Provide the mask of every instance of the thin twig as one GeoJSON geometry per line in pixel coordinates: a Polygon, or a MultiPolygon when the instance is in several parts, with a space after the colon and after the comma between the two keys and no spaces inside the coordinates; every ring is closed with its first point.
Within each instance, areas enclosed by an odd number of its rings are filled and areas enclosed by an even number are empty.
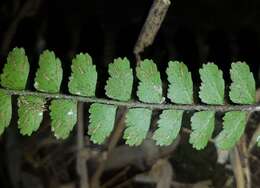
{"type": "Polygon", "coordinates": [[[84,146],[84,111],[83,106],[84,108],[84,103],[80,102],[78,104],[78,117],[77,136],[77,172],[80,178],[80,188],[89,188],[88,179],[88,175],[86,163],[86,157],[82,157],[81,152],[83,150],[84,146]]]}
{"type": "Polygon", "coordinates": [[[126,101],[128,102],[120,101],[91,97],[85,97],[72,95],[60,94],[45,93],[28,91],[24,91],[5,89],[1,89],[0,87],[0,92],[2,92],[10,95],[29,96],[37,96],[45,98],[58,99],[66,99],[75,100],[79,102],[96,103],[106,104],[118,106],[124,106],[130,108],[145,108],[153,110],[153,109],[162,110],[168,109],[179,110],[186,110],[193,111],[191,110],[200,111],[217,111],[221,112],[232,111],[260,111],[260,104],[246,105],[206,105],[194,104],[190,105],[164,104],[166,103],[160,104],[155,104],[143,103],[135,101],[126,101]]]}
{"type": "Polygon", "coordinates": [[[239,188],[245,188],[245,181],[243,173],[241,161],[239,156],[239,152],[237,148],[237,146],[235,146],[230,153],[230,159],[232,166],[233,172],[235,177],[236,183],[236,187],[239,188]]]}
{"type": "Polygon", "coordinates": [[[243,174],[245,178],[245,187],[247,188],[251,188],[251,174],[250,170],[249,155],[247,146],[246,141],[246,135],[243,135],[240,140],[238,144],[238,151],[241,162],[243,173],[243,174]]]}
{"type": "Polygon", "coordinates": [[[152,44],[159,29],[164,19],[168,9],[171,3],[170,0],[154,0],[149,12],[149,13],[143,26],[140,33],[137,41],[134,48],[134,53],[136,57],[137,64],[139,64],[140,60],[141,60],[140,55],[140,53],[144,51],[144,48],[152,44]]]}

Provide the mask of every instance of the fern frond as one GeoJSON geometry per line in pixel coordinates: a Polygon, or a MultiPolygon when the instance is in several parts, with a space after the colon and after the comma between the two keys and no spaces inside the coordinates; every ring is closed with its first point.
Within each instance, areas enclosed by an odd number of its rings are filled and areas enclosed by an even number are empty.
{"type": "Polygon", "coordinates": [[[155,63],[151,60],[143,60],[136,69],[136,75],[139,81],[137,95],[140,101],[130,100],[133,87],[133,72],[130,66],[130,62],[125,58],[119,58],[109,65],[109,78],[105,87],[106,94],[110,99],[95,98],[95,92],[97,80],[96,68],[88,54],[79,54],[72,60],[72,73],[68,84],[69,92],[74,95],[59,94],[63,74],[60,60],[56,58],[54,53],[47,50],[41,54],[34,85],[39,92],[27,91],[25,90],[29,69],[29,64],[23,48],[16,48],[8,54],[7,62],[1,75],[0,102],[0,134],[10,122],[12,113],[11,95],[18,95],[18,111],[19,119],[18,124],[21,134],[30,135],[39,128],[41,122],[46,99],[52,99],[49,107],[51,120],[51,126],[55,136],[63,139],[68,137],[77,121],[77,102],[93,103],[90,107],[90,123],[87,131],[92,141],[99,144],[103,143],[113,130],[115,121],[117,106],[124,106],[128,108],[126,116],[126,126],[123,137],[130,146],[139,146],[145,138],[149,130],[153,110],[162,110],[158,123],[158,127],[153,136],[157,145],[170,145],[178,134],[181,127],[182,116],[184,111],[199,111],[194,114],[191,119],[192,132],[189,141],[195,149],[203,149],[213,134],[216,110],[225,112],[223,129],[216,138],[216,145],[222,149],[231,149],[244,132],[248,111],[260,111],[260,106],[255,104],[255,81],[247,63],[232,63],[230,72],[232,82],[229,95],[231,101],[241,105],[224,104],[224,89],[225,85],[221,70],[212,63],[204,65],[199,71],[202,82],[199,95],[203,104],[193,104],[193,86],[191,74],[184,62],[170,61],[166,71],[169,83],[167,96],[173,103],[164,103],[165,99],[162,93],[162,82],[155,63]]]}

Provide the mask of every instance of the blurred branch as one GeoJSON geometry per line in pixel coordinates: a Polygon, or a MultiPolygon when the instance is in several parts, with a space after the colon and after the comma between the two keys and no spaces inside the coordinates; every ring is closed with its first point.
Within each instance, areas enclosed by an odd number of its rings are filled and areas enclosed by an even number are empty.
{"type": "Polygon", "coordinates": [[[236,182],[236,187],[239,188],[245,188],[245,181],[242,169],[242,166],[237,147],[238,146],[234,147],[230,153],[230,159],[232,167],[236,182]]]}
{"type": "Polygon", "coordinates": [[[41,0],[27,0],[19,10],[18,8],[18,11],[14,18],[10,24],[8,28],[3,35],[3,40],[1,43],[0,50],[0,54],[2,55],[6,55],[8,52],[13,38],[15,34],[20,21],[27,17],[32,16],[35,14],[39,7],[41,3],[41,0]]]}
{"type": "Polygon", "coordinates": [[[84,148],[84,103],[80,102],[78,104],[78,117],[77,136],[77,172],[80,178],[80,188],[89,188],[88,180],[88,176],[86,160],[87,160],[86,156],[82,157],[82,152],[84,148]]]}
{"type": "Polygon", "coordinates": [[[136,57],[137,65],[138,65],[141,59],[140,54],[140,53],[144,51],[145,48],[152,44],[159,29],[164,19],[168,9],[171,3],[170,0],[154,0],[149,12],[149,13],[143,26],[140,33],[137,41],[134,48],[134,53],[136,57]]]}

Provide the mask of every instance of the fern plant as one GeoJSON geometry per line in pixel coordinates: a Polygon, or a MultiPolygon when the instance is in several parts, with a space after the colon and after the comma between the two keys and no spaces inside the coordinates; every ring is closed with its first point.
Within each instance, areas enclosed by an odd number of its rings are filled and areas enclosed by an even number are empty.
{"type": "MultiPolygon", "coordinates": [[[[197,110],[191,118],[191,132],[189,141],[195,149],[199,150],[205,148],[214,131],[216,111],[225,111],[223,122],[223,129],[215,138],[216,145],[222,149],[229,149],[233,147],[245,130],[248,112],[257,109],[252,106],[255,102],[255,80],[248,66],[245,62],[232,63],[230,73],[232,82],[230,87],[229,98],[235,105],[226,105],[224,98],[225,84],[222,71],[213,63],[204,64],[199,72],[202,81],[199,93],[199,97],[204,105],[194,104],[193,84],[191,74],[184,63],[176,61],[170,61],[166,70],[169,84],[167,97],[172,103],[166,103],[162,90],[162,81],[156,65],[152,60],[145,59],[136,69],[138,81],[137,95],[140,102],[131,100],[134,76],[128,58],[117,58],[108,68],[109,76],[105,88],[105,93],[109,99],[95,98],[96,85],[98,76],[90,55],[81,53],[73,59],[71,67],[72,71],[68,85],[70,96],[59,93],[63,74],[60,61],[53,52],[46,50],[39,57],[39,69],[37,70],[34,84],[35,92],[25,90],[29,72],[29,63],[23,48],[14,48],[9,54],[0,79],[2,88],[0,90],[0,135],[10,123],[12,115],[11,95],[18,95],[18,126],[22,135],[30,135],[38,129],[43,118],[43,111],[47,109],[46,100],[52,99],[49,108],[51,120],[51,128],[57,138],[63,139],[67,138],[77,121],[77,101],[92,103],[89,110],[90,118],[88,133],[93,143],[102,144],[111,133],[114,127],[117,106],[125,106],[129,108],[126,117],[126,126],[123,137],[128,145],[133,146],[140,145],[145,138],[149,130],[153,109],[162,110],[157,123],[158,127],[153,134],[152,138],[156,141],[157,145],[163,146],[171,144],[177,136],[181,128],[184,110],[197,110]]],[[[257,143],[260,145],[260,138],[257,143]]]]}

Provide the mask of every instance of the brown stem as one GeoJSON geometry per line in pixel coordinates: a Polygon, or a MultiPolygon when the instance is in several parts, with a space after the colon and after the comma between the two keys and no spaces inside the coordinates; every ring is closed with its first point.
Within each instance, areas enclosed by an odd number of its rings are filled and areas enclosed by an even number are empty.
{"type": "Polygon", "coordinates": [[[143,52],[146,47],[152,44],[159,29],[164,19],[168,9],[171,3],[170,0],[154,0],[149,12],[149,13],[143,26],[140,33],[137,41],[134,48],[134,53],[136,57],[137,65],[140,63],[140,53],[143,52]]]}
{"type": "Polygon", "coordinates": [[[232,167],[236,182],[236,187],[239,188],[245,188],[245,181],[243,173],[241,161],[239,155],[238,149],[237,146],[235,146],[230,153],[230,159],[232,167]]]}
{"type": "Polygon", "coordinates": [[[80,188],[89,188],[88,179],[88,174],[86,160],[87,159],[84,155],[84,158],[81,154],[84,148],[84,111],[83,106],[84,108],[84,103],[80,102],[78,104],[78,117],[77,136],[77,172],[80,178],[80,188]]]}

